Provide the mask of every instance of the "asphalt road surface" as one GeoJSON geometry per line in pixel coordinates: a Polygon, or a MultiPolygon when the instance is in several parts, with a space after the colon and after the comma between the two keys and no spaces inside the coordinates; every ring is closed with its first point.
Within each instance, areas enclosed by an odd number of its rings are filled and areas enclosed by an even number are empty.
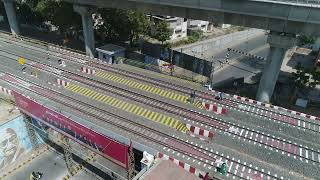
{"type": "MultiPolygon", "coordinates": [[[[7,177],[6,180],[29,180],[30,174],[34,171],[42,172],[43,174],[42,178],[40,179],[47,180],[60,180],[68,174],[67,168],[64,159],[63,161],[63,156],[52,150],[49,150],[33,160],[31,162],[12,174],[12,175],[7,177]]],[[[85,171],[81,171],[76,175],[70,178],[70,180],[87,180],[89,179],[93,180],[97,180],[98,179],[94,176],[90,174],[85,171]]]]}

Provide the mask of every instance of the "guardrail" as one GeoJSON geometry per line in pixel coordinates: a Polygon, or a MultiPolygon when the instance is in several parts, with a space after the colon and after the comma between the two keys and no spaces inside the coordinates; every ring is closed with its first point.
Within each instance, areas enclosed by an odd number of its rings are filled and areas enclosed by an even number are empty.
{"type": "Polygon", "coordinates": [[[317,5],[317,7],[320,7],[319,4],[320,6],[320,0],[251,0],[253,1],[268,2],[283,3],[283,4],[288,3],[294,4],[297,5],[306,5],[308,6],[317,5]]]}

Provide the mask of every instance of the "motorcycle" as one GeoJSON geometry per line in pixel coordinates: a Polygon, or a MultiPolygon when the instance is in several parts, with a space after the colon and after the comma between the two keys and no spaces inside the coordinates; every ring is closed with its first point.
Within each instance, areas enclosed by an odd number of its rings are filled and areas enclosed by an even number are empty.
{"type": "Polygon", "coordinates": [[[37,172],[32,172],[30,176],[30,180],[40,180],[43,175],[43,173],[37,172]]]}

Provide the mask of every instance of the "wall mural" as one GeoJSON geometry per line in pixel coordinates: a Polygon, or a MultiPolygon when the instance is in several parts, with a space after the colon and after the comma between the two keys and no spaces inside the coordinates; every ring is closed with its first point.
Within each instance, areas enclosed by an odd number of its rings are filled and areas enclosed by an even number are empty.
{"type": "Polygon", "coordinates": [[[19,116],[19,117],[4,124],[0,126],[0,169],[2,169],[18,160],[19,158],[23,157],[23,155],[31,151],[32,147],[22,116],[19,116]]]}

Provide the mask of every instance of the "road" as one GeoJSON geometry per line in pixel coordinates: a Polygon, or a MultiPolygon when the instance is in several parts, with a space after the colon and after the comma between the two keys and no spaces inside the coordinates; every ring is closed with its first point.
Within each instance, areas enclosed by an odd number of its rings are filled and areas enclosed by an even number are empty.
{"type": "MultiPolygon", "coordinates": [[[[45,180],[62,180],[68,173],[66,165],[62,155],[57,153],[57,152],[52,150],[48,150],[21,168],[17,171],[12,173],[12,174],[5,179],[10,180],[29,180],[30,174],[32,171],[36,171],[44,173],[42,179],[45,180]]],[[[97,180],[97,178],[86,171],[81,171],[80,173],[68,179],[73,180],[86,180],[90,179],[93,180],[97,180]]]]}
{"type": "MultiPolygon", "coordinates": [[[[263,69],[263,65],[260,64],[266,63],[260,60],[249,58],[242,58],[240,62],[236,60],[242,55],[234,52],[230,52],[229,57],[229,61],[232,64],[224,64],[222,69],[220,62],[224,62],[226,57],[227,52],[227,48],[230,48],[257,55],[263,57],[267,57],[269,51],[269,47],[267,44],[267,34],[262,34],[249,39],[247,41],[235,42],[232,44],[217,51],[206,51],[203,56],[206,60],[213,61],[213,66],[215,67],[215,71],[213,75],[213,84],[226,80],[232,77],[237,78],[241,77],[245,77],[245,79],[249,79],[249,78],[257,73],[261,72],[263,69]]],[[[198,54],[195,55],[199,58],[198,54]]]]}
{"type": "MultiPolygon", "coordinates": [[[[250,82],[250,78],[258,73],[263,71],[263,66],[265,62],[265,61],[248,57],[243,57],[245,58],[241,58],[241,61],[237,59],[232,60],[231,59],[230,64],[224,64],[224,66],[222,69],[218,69],[213,75],[213,84],[226,80],[232,77],[237,78],[243,77],[245,78],[245,82],[250,82]]],[[[263,57],[267,57],[269,51],[269,47],[266,45],[262,45],[256,49],[254,54],[263,57]]]]}

